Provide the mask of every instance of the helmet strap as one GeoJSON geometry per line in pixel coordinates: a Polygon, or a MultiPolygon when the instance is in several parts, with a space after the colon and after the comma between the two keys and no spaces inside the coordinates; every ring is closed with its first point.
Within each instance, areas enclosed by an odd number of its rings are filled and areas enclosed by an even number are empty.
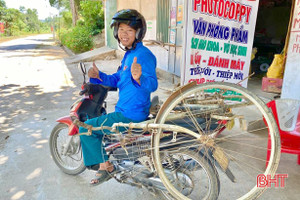
{"type": "Polygon", "coordinates": [[[128,49],[130,48],[125,47],[124,48],[122,44],[121,46],[121,43],[119,39],[118,40],[118,44],[120,48],[124,51],[128,51],[133,50],[136,48],[137,43],[137,39],[133,42],[132,47],[133,48],[128,49]]]}
{"type": "Polygon", "coordinates": [[[118,41],[118,45],[123,51],[127,51],[127,50],[126,46],[125,49],[121,44],[119,40],[118,41]]]}

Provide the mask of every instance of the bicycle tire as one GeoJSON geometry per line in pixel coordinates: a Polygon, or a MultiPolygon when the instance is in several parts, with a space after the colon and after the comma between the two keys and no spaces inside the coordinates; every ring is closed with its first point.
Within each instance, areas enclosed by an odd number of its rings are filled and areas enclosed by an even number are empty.
{"type": "MultiPolygon", "coordinates": [[[[201,136],[205,135],[213,138],[214,147],[207,148],[203,151],[210,152],[211,148],[221,150],[228,159],[228,163],[236,168],[240,167],[237,163],[239,160],[245,162],[250,161],[249,155],[245,154],[243,159],[238,158],[244,156],[239,152],[233,152],[240,155],[232,155],[227,148],[226,143],[232,145],[229,140],[234,139],[233,136],[245,136],[249,137],[249,144],[243,144],[248,141],[238,140],[235,145],[241,145],[245,147],[235,151],[241,151],[249,147],[253,146],[254,150],[261,150],[260,157],[266,157],[266,152],[270,150],[270,158],[268,163],[266,159],[256,158],[254,164],[259,165],[259,169],[261,174],[274,176],[278,166],[280,157],[280,138],[278,128],[273,116],[270,110],[260,98],[253,93],[242,87],[229,83],[215,83],[217,82],[198,85],[191,83],[179,89],[172,94],[162,106],[154,122],[160,124],[168,123],[170,116],[179,116],[180,112],[174,111],[179,108],[187,102],[191,102],[191,99],[197,102],[198,98],[204,103],[207,91],[214,90],[213,95],[218,96],[222,102],[223,106],[216,104],[219,109],[232,112],[234,117],[238,115],[234,112],[240,112],[239,109],[245,108],[247,113],[240,113],[246,119],[253,117],[261,116],[265,123],[264,132],[267,128],[269,137],[267,137],[265,132],[259,134],[263,141],[256,142],[261,144],[263,148],[259,149],[253,145],[251,140],[255,141],[257,129],[255,133],[242,131],[239,133],[236,129],[235,124],[231,131],[227,127],[229,123],[237,121],[235,120],[227,120],[225,125],[222,128],[218,123],[215,128],[210,125],[217,122],[212,122],[212,117],[215,111],[208,108],[205,112],[209,113],[209,117],[207,117],[210,122],[206,122],[210,129],[206,129],[197,124],[198,120],[193,120],[194,132],[201,136]],[[231,109],[226,103],[234,100],[230,96],[224,97],[224,94],[229,91],[232,91],[240,96],[236,97],[244,103],[234,103],[231,109]],[[223,136],[223,134],[233,134],[232,137],[223,136]],[[219,92],[214,89],[218,88],[219,92]],[[263,165],[268,167],[262,168],[263,165]],[[202,99],[199,98],[203,94],[202,99]]],[[[160,178],[170,193],[177,199],[189,199],[176,190],[164,172],[160,156],[160,142],[164,134],[163,130],[159,129],[152,137],[152,152],[154,165],[160,178]]],[[[251,181],[251,185],[247,183],[241,184],[235,188],[237,193],[241,186],[246,188],[235,197],[234,192],[230,193],[233,199],[256,199],[265,191],[266,187],[257,187],[257,172],[251,173],[246,164],[242,163],[245,171],[247,170],[250,176],[244,178],[251,181]]],[[[225,180],[221,180],[221,188],[231,185],[225,180]]],[[[186,108],[182,112],[186,118],[188,112],[193,113],[186,108]]],[[[220,164],[210,154],[206,157],[212,157],[216,165],[220,164]]],[[[235,170],[232,175],[240,175],[241,172],[235,170]]],[[[221,119],[222,111],[216,114],[221,119]]],[[[229,193],[226,190],[224,194],[229,193]]],[[[198,143],[199,146],[204,144],[198,143]]],[[[219,122],[223,120],[216,120],[219,122]]],[[[240,180],[245,182],[247,180],[240,180]]]]}

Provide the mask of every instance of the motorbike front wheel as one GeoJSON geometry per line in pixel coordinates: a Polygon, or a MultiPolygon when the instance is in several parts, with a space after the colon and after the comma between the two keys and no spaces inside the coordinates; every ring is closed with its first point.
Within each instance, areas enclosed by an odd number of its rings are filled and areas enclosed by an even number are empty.
{"type": "MultiPolygon", "coordinates": [[[[219,194],[220,186],[218,173],[214,166],[209,159],[204,156],[199,152],[191,149],[187,150],[165,150],[161,151],[160,156],[164,171],[165,177],[162,177],[162,180],[166,187],[170,187],[170,185],[183,195],[191,199],[203,199],[216,200],[219,194]]],[[[176,196],[176,198],[170,193],[166,191],[162,191],[163,196],[169,200],[179,199],[176,196]]]]}
{"type": "Polygon", "coordinates": [[[49,143],[51,155],[52,155],[53,159],[58,167],[65,173],[71,175],[77,175],[83,172],[86,168],[83,162],[82,150],[81,147],[80,140],[79,136],[69,136],[68,133],[68,126],[67,124],[59,123],[53,129],[51,133],[49,143]]]}

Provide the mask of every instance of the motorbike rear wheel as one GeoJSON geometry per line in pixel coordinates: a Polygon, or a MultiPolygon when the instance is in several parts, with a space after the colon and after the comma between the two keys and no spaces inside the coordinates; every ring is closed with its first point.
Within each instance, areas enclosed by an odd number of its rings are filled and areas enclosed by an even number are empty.
{"type": "Polygon", "coordinates": [[[51,154],[53,159],[58,167],[65,173],[71,175],[77,175],[83,172],[86,168],[83,162],[82,150],[81,147],[80,140],[79,136],[69,136],[68,133],[68,126],[67,124],[59,123],[53,129],[50,136],[49,145],[51,154]]]}
{"type": "MultiPolygon", "coordinates": [[[[216,200],[218,197],[220,186],[219,178],[218,173],[215,167],[207,157],[195,150],[187,149],[189,150],[182,150],[171,151],[167,150],[161,151],[161,157],[162,163],[164,167],[164,171],[166,175],[166,179],[162,180],[165,183],[171,184],[174,187],[182,194],[192,199],[205,199],[216,200]]],[[[166,191],[162,191],[162,194],[166,199],[171,200],[178,199],[173,197],[170,193],[166,191]]]]}

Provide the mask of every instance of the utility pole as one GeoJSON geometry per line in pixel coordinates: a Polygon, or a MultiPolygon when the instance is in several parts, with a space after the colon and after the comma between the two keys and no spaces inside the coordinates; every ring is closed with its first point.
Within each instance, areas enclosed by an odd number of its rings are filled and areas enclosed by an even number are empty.
{"type": "Polygon", "coordinates": [[[55,18],[53,15],[52,24],[52,28],[53,36],[53,40],[56,41],[55,34],[55,18]]]}

